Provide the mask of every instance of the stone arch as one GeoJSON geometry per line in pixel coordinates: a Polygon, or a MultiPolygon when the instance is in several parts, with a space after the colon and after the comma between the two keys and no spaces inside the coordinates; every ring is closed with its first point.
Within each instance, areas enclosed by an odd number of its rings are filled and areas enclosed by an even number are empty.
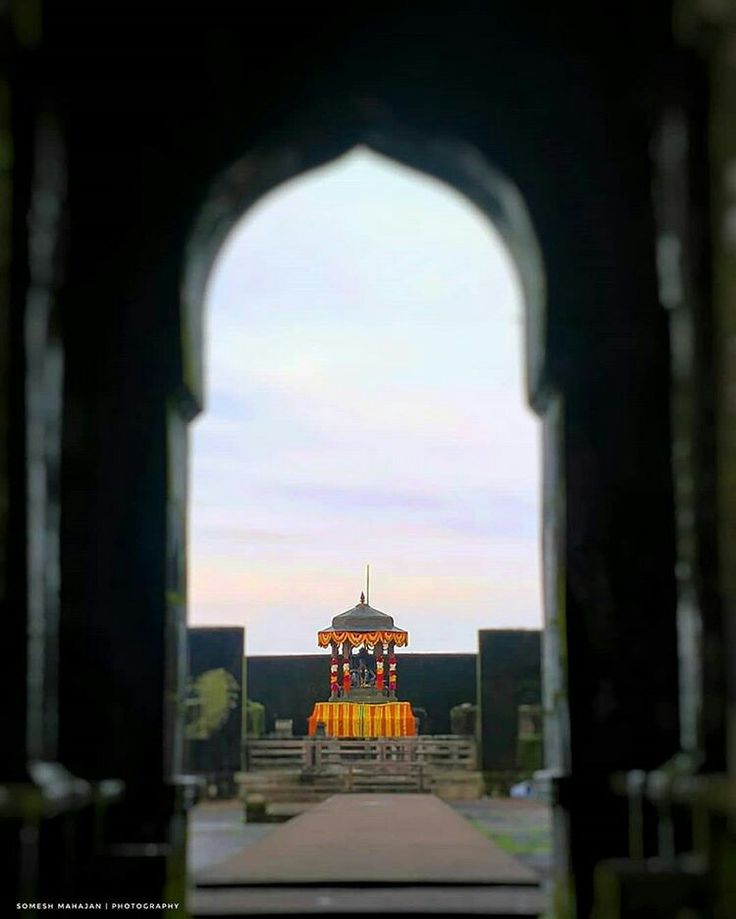
{"type": "MultiPolygon", "coordinates": [[[[63,577],[60,759],[85,778],[119,774],[131,784],[114,836],[126,844],[166,838],[174,811],[175,701],[183,663],[177,651],[182,621],[184,482],[169,471],[186,463],[186,422],[201,406],[201,313],[195,261],[182,277],[186,235],[213,197],[199,193],[241,151],[248,151],[254,196],[363,142],[399,160],[410,154],[446,175],[448,167],[432,163],[432,138],[450,136],[474,145],[522,190],[543,248],[546,283],[539,313],[528,320],[535,407],[545,412],[549,589],[561,616],[552,624],[548,672],[571,673],[569,722],[556,718],[567,757],[554,760],[561,833],[558,876],[577,891],[579,915],[588,915],[594,862],[626,850],[625,815],[610,793],[611,772],[663,763],[677,742],[666,321],[656,295],[646,105],[661,103],[653,35],[669,40],[664,20],[656,32],[637,27],[650,11],[565,17],[541,4],[535,14],[505,5],[420,17],[420,31],[384,16],[373,29],[355,28],[364,11],[350,5],[305,42],[302,19],[285,20],[279,5],[255,21],[250,10],[207,27],[199,18],[151,21],[143,34],[137,16],[125,16],[111,32],[105,11],[82,19],[55,12],[46,52],[59,68],[57,93],[70,154],[69,246],[59,298],[66,307],[63,332],[66,358],[62,557],[63,577]],[[399,142],[411,130],[343,103],[347,92],[375,86],[407,123],[422,123],[419,142],[399,142]],[[268,130],[304,99],[305,89],[332,100],[270,135],[268,130]],[[76,73],[93,74],[104,96],[87,92],[76,73]],[[608,57],[601,44],[613,36],[628,54],[608,57]],[[266,160],[281,151],[282,176],[268,175],[266,160]],[[76,675],[97,675],[94,694],[76,675]],[[100,37],[112,34],[116,40],[100,55],[100,37]],[[130,48],[145,47],[132,72],[130,48]],[[79,41],[83,20],[91,40],[79,41]],[[180,57],[158,53],[177,46],[180,57]]],[[[26,685],[24,623],[8,671],[8,686],[26,685]]],[[[157,890],[159,875],[138,868],[135,890],[157,890]]],[[[20,108],[18,150],[23,152],[33,116],[20,108]]],[[[12,493],[17,520],[25,514],[21,472],[12,493]]],[[[10,693],[23,726],[25,694],[10,693]]],[[[566,686],[551,686],[553,694],[566,704],[566,686]]],[[[18,597],[25,596],[18,564],[18,597]]],[[[21,262],[26,240],[19,228],[21,262]]]]}
{"type": "Polygon", "coordinates": [[[395,162],[436,179],[459,192],[489,219],[507,247],[520,278],[525,314],[526,385],[528,397],[538,412],[541,408],[542,354],[546,312],[544,268],[541,245],[522,195],[512,180],[493,166],[477,148],[455,136],[431,136],[394,124],[382,124],[355,129],[336,145],[311,144],[311,135],[295,130],[268,141],[235,162],[216,179],[193,224],[186,251],[181,292],[182,337],[188,357],[183,364],[188,377],[185,381],[195,412],[203,407],[202,327],[206,284],[217,254],[233,227],[265,194],[288,181],[334,161],[355,148],[363,146],[395,162]]]}

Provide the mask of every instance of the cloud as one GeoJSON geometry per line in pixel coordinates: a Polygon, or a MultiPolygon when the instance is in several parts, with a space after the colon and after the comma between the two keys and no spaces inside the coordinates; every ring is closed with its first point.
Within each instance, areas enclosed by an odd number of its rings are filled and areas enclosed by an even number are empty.
{"type": "Polygon", "coordinates": [[[437,510],[441,505],[441,501],[437,496],[410,492],[362,487],[362,486],[337,488],[324,485],[318,486],[303,484],[283,484],[275,487],[280,494],[288,498],[341,510],[388,509],[401,511],[406,510],[437,510]]]}

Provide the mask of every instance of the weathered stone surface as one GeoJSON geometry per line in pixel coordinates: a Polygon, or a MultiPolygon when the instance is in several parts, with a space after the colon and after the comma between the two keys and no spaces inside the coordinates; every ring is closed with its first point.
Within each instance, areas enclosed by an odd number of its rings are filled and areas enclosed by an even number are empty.
{"type": "Polygon", "coordinates": [[[199,878],[199,885],[266,883],[408,883],[501,883],[536,886],[536,874],[502,850],[434,795],[354,795],[334,796],[278,828],[262,840],[203,872],[199,878]]]}

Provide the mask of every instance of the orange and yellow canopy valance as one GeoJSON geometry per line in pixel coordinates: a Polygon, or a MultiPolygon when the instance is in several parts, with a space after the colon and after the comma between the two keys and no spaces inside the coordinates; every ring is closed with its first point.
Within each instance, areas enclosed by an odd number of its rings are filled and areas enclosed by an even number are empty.
{"type": "Polygon", "coordinates": [[[309,735],[315,735],[318,722],[324,723],[326,735],[334,737],[351,737],[370,738],[414,736],[416,732],[416,721],[409,702],[389,702],[381,704],[331,701],[316,703],[308,722],[309,735]]]}
{"type": "Polygon", "coordinates": [[[325,630],[317,633],[319,647],[326,648],[333,644],[340,645],[346,642],[355,647],[365,646],[371,649],[381,645],[392,644],[396,647],[408,647],[408,632],[401,630],[361,631],[347,631],[325,630]]]}

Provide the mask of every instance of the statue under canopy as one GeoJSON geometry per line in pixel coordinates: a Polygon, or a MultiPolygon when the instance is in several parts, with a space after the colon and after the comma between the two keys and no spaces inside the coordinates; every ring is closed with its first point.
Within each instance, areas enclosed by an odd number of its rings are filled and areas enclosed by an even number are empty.
{"type": "Polygon", "coordinates": [[[397,701],[397,671],[395,649],[408,647],[408,632],[395,626],[393,617],[370,606],[361,592],[360,602],[352,608],[333,617],[331,626],[318,632],[318,646],[332,650],[330,669],[330,697],[328,703],[317,703],[309,722],[310,734],[316,733],[316,724],[324,724],[326,733],[335,736],[403,736],[417,732],[410,703],[397,701]]]}

